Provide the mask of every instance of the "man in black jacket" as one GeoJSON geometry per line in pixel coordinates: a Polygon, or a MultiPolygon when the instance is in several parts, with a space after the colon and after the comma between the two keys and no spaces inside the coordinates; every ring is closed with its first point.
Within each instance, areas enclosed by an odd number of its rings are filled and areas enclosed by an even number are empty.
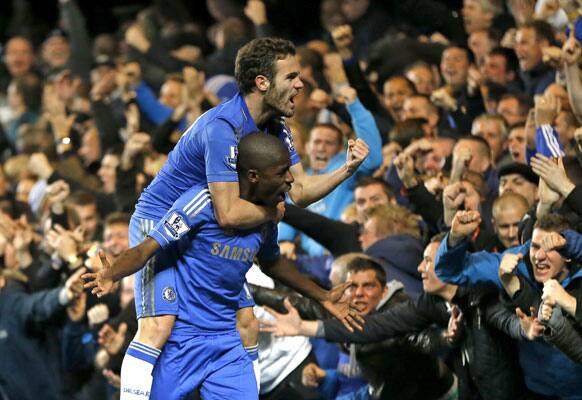
{"type": "Polygon", "coordinates": [[[51,400],[64,398],[62,391],[62,380],[60,364],[60,354],[55,335],[55,320],[62,316],[66,306],[78,296],[83,289],[80,277],[86,270],[80,269],[69,278],[64,286],[35,293],[30,295],[16,283],[8,280],[6,270],[0,272],[0,355],[0,395],[3,391],[8,399],[30,400],[42,398],[51,400]]]}
{"type": "MultiPolygon", "coordinates": [[[[418,335],[391,337],[379,343],[361,345],[347,344],[350,354],[355,353],[355,359],[350,358],[349,366],[357,364],[364,377],[369,381],[371,398],[390,399],[439,399],[451,388],[453,381],[451,373],[440,365],[437,359],[418,351],[417,343],[424,343],[427,339],[419,339],[418,335]]],[[[381,314],[396,309],[411,301],[402,288],[402,284],[394,280],[386,284],[386,274],[380,264],[362,254],[349,261],[347,267],[347,279],[352,282],[351,295],[353,304],[362,315],[381,314]]],[[[292,299],[286,306],[293,310],[291,302],[296,304],[304,318],[323,317],[307,299],[292,299]]],[[[436,335],[434,331],[423,332],[423,337],[436,335]]],[[[269,311],[280,320],[281,315],[274,311],[269,311]]],[[[315,368],[311,367],[310,375],[316,376],[315,368]]],[[[280,333],[275,329],[275,334],[280,333]]],[[[439,329],[437,336],[441,334],[439,329]]]]}
{"type": "MultiPolygon", "coordinates": [[[[459,399],[520,399],[524,394],[523,381],[519,367],[515,361],[513,345],[509,338],[496,329],[502,329],[501,323],[507,320],[507,310],[499,303],[497,295],[475,289],[467,290],[457,286],[443,283],[435,275],[433,262],[443,235],[436,235],[425,249],[424,258],[418,268],[422,276],[424,293],[416,302],[404,302],[390,308],[366,317],[363,331],[349,332],[331,320],[317,321],[302,321],[293,308],[287,315],[277,314],[278,321],[274,323],[264,322],[275,335],[293,335],[320,336],[335,342],[372,343],[424,330],[434,324],[448,330],[443,335],[430,335],[426,341],[420,343],[428,351],[437,351],[447,347],[451,349],[447,361],[458,377],[459,399]],[[452,309],[456,310],[451,319],[448,311],[452,309]]],[[[418,367],[412,371],[419,371],[418,367]]]]}

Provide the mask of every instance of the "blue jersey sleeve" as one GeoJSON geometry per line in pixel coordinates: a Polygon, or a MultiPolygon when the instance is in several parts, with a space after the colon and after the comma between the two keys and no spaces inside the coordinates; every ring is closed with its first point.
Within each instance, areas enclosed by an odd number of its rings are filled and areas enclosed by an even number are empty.
{"type": "Polygon", "coordinates": [[[238,177],[236,169],[238,150],[238,141],[232,127],[223,120],[218,119],[208,124],[204,131],[203,136],[205,152],[204,156],[205,162],[207,182],[238,182],[238,177]]]}
{"type": "Polygon", "coordinates": [[[211,202],[211,197],[208,189],[200,187],[194,187],[187,191],[176,201],[168,212],[156,225],[150,232],[149,236],[153,238],[164,249],[176,242],[188,232],[199,227],[203,223],[208,220],[208,215],[212,215],[211,202]]]}
{"type": "MultiPolygon", "coordinates": [[[[529,243],[508,249],[503,253],[492,253],[485,251],[470,253],[467,250],[469,242],[465,240],[456,246],[452,248],[448,246],[448,233],[441,243],[437,252],[435,263],[435,272],[438,278],[445,282],[461,286],[466,286],[493,285],[499,288],[503,287],[498,276],[499,266],[504,254],[509,253],[520,253],[527,257],[529,249],[529,243]]],[[[522,260],[517,267],[517,273],[522,276],[531,281],[526,265],[522,260]]]]}
{"type": "Polygon", "coordinates": [[[263,243],[257,255],[259,260],[277,260],[280,256],[280,249],[278,243],[278,235],[277,226],[273,223],[268,223],[265,228],[263,243]]]}

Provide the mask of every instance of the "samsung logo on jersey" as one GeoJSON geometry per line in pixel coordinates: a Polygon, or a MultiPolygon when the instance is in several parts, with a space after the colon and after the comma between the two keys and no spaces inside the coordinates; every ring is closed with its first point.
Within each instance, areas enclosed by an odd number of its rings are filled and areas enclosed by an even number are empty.
{"type": "Polygon", "coordinates": [[[212,244],[211,254],[225,259],[245,262],[252,261],[257,253],[257,249],[246,248],[234,246],[227,245],[216,242],[212,244]]]}

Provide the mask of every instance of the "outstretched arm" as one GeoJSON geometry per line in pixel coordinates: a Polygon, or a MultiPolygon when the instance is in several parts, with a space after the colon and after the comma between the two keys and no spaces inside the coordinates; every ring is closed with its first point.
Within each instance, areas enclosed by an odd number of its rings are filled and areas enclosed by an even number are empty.
{"type": "Polygon", "coordinates": [[[92,293],[100,297],[110,293],[113,287],[113,283],[140,270],[155,253],[160,247],[157,241],[148,236],[144,241],[137,246],[124,251],[111,265],[101,250],[99,256],[102,264],[102,268],[96,272],[86,273],[82,277],[85,282],[84,288],[92,288],[92,293]]]}
{"type": "Polygon", "coordinates": [[[324,197],[347,179],[352,176],[368,155],[369,151],[368,145],[362,139],[357,139],[356,141],[350,140],[348,146],[346,163],[341,167],[333,171],[326,174],[316,175],[307,175],[299,162],[291,167],[291,172],[295,180],[290,191],[290,195],[297,206],[304,207],[324,197]]]}
{"type": "Polygon", "coordinates": [[[347,282],[334,288],[329,291],[325,290],[299,272],[291,261],[284,257],[279,257],[275,259],[259,259],[262,270],[268,275],[304,295],[312,299],[319,301],[323,307],[344,324],[348,330],[353,331],[353,327],[361,328],[360,324],[361,318],[357,312],[357,310],[349,305],[349,299],[344,294],[345,290],[350,286],[351,282],[347,282]]]}

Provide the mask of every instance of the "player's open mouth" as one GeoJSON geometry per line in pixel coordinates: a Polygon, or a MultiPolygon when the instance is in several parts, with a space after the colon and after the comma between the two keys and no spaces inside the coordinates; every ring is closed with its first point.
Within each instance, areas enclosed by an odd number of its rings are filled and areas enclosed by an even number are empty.
{"type": "Polygon", "coordinates": [[[326,162],[328,161],[326,156],[322,155],[317,155],[316,157],[316,161],[321,162],[326,162]]]}

